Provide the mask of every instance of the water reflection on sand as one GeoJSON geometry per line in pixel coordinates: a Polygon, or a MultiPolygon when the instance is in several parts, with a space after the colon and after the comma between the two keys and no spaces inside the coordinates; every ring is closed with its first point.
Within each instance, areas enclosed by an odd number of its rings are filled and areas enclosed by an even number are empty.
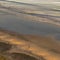
{"type": "Polygon", "coordinates": [[[32,34],[45,35],[54,35],[55,36],[56,35],[60,37],[60,27],[50,24],[44,23],[32,22],[34,21],[27,20],[23,19],[25,20],[21,20],[24,18],[19,18],[15,16],[11,15],[4,15],[6,16],[2,15],[0,17],[0,27],[4,28],[5,29],[17,32],[23,34],[32,34]]]}

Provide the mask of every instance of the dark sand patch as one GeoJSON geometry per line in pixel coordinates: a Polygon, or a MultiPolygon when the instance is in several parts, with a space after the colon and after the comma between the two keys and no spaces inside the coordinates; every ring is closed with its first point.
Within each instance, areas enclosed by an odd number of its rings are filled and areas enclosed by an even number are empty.
{"type": "Polygon", "coordinates": [[[0,42],[0,52],[6,52],[6,51],[11,49],[11,45],[3,42],[0,42]]]}
{"type": "MultiPolygon", "coordinates": [[[[16,60],[18,59],[19,60],[38,60],[38,59],[32,56],[27,55],[22,53],[12,53],[13,58],[16,60]]],[[[42,57],[41,56],[39,60],[46,60],[42,57]]]]}

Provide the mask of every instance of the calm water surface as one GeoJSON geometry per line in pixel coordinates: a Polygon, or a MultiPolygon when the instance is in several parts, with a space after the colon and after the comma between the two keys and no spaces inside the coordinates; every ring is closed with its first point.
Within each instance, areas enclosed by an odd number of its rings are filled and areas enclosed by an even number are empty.
{"type": "Polygon", "coordinates": [[[58,37],[59,39],[60,37],[60,27],[50,24],[44,23],[33,22],[28,20],[27,22],[27,20],[23,20],[17,17],[12,15],[8,15],[6,16],[2,14],[0,17],[0,27],[4,28],[5,29],[9,30],[23,34],[33,34],[37,35],[35,34],[40,35],[53,35],[58,37]]]}

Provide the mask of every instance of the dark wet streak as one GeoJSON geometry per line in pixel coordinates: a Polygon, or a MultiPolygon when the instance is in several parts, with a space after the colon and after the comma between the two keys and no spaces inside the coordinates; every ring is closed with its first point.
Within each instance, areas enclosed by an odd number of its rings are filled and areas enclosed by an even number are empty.
{"type": "Polygon", "coordinates": [[[33,6],[40,7],[39,5],[32,4],[20,2],[10,1],[6,1],[9,2],[18,4],[23,5],[33,6]]]}
{"type": "Polygon", "coordinates": [[[32,56],[26,55],[28,54],[20,53],[12,53],[11,56],[15,59],[13,60],[18,60],[16,59],[21,60],[46,60],[42,57],[39,58],[41,59],[38,59],[32,56]]]}
{"type": "Polygon", "coordinates": [[[0,52],[5,52],[11,49],[12,45],[8,44],[9,43],[0,42],[0,52]]]}
{"type": "Polygon", "coordinates": [[[52,11],[55,11],[60,12],[60,10],[56,9],[52,9],[52,11]]]}

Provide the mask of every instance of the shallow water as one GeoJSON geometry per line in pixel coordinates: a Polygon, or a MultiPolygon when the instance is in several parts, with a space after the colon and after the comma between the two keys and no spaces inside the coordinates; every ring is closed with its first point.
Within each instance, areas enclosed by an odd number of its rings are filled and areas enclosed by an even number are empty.
{"type": "Polygon", "coordinates": [[[35,34],[40,35],[50,35],[54,36],[57,35],[55,36],[60,37],[60,27],[50,24],[44,23],[40,23],[27,20],[29,21],[25,20],[23,20],[19,18],[17,16],[9,15],[4,16],[6,15],[1,15],[0,18],[0,27],[8,30],[17,32],[23,34],[33,34],[37,35],[35,34]]]}

